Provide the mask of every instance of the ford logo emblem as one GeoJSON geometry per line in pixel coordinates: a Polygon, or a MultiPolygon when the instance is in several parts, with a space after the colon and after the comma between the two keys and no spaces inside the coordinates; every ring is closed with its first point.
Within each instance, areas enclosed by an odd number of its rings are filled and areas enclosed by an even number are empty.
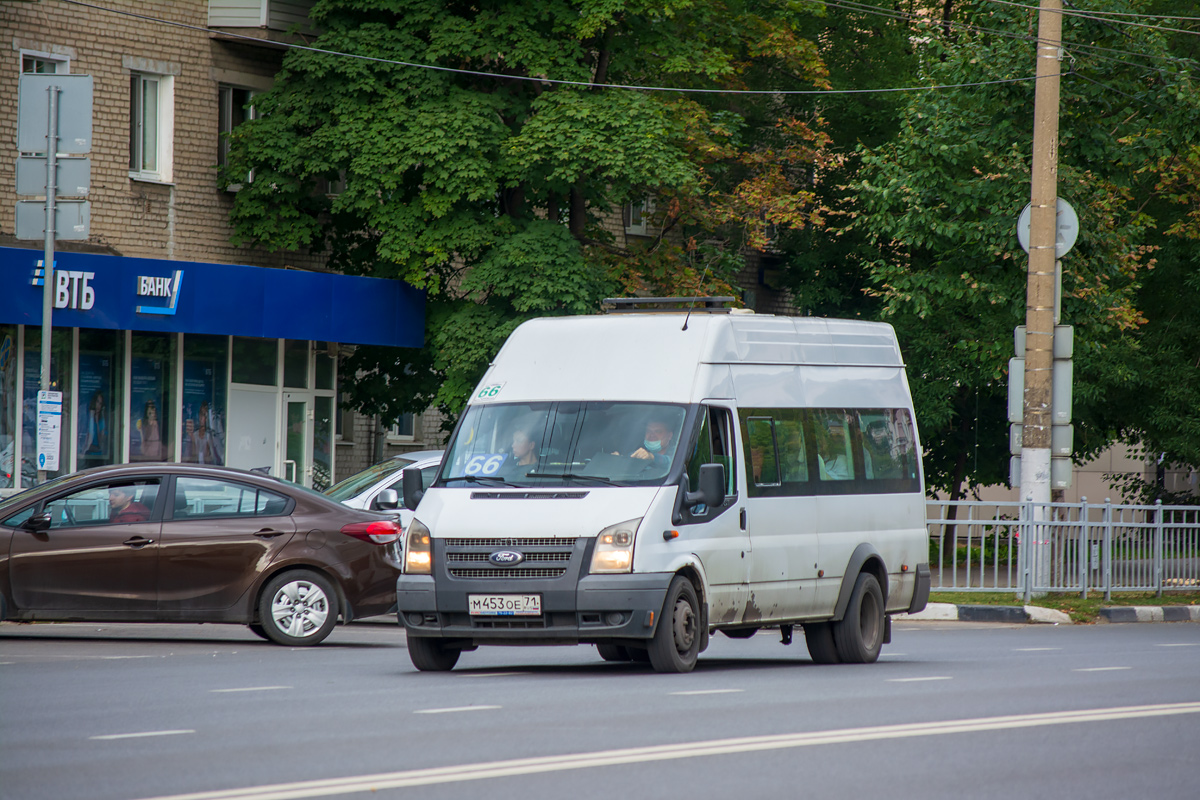
{"type": "Polygon", "coordinates": [[[488,557],[488,561],[493,564],[499,566],[513,566],[522,563],[525,559],[525,555],[519,552],[510,550],[501,550],[491,553],[488,557]]]}

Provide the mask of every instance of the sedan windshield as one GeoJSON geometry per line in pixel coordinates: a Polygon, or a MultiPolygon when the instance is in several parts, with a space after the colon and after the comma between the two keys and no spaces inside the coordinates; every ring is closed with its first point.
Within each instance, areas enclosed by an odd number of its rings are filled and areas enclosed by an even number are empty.
{"type": "Polygon", "coordinates": [[[384,478],[395,473],[411,465],[414,461],[401,458],[392,458],[374,465],[363,471],[349,477],[323,492],[328,497],[338,502],[342,502],[354,497],[384,478]]]}
{"type": "Polygon", "coordinates": [[[660,485],[672,467],[686,413],[684,405],[622,402],[562,402],[474,405],[469,408],[450,447],[442,480],[444,485],[468,485],[525,487],[607,485],[660,485]]]}

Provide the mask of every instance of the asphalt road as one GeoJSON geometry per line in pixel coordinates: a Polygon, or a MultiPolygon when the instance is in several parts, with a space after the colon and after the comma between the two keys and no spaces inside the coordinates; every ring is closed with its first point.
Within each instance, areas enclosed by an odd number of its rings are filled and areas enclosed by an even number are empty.
{"type": "Polygon", "coordinates": [[[592,648],[491,648],[465,654],[451,674],[416,673],[408,660],[402,632],[389,624],[340,628],[321,647],[289,649],[263,643],[243,628],[222,626],[0,624],[0,798],[8,800],[134,800],[184,795],[199,798],[544,798],[896,798],[1179,798],[1200,796],[1200,624],[1050,626],[909,622],[898,624],[879,664],[855,666],[811,664],[802,641],[781,647],[777,632],[738,642],[718,636],[690,675],[658,675],[638,665],[602,663],[592,648]]]}

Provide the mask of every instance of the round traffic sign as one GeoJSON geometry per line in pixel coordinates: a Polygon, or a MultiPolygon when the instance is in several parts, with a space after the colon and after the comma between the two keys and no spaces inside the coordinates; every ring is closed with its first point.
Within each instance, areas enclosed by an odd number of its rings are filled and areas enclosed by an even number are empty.
{"type": "MultiPolygon", "coordinates": [[[[1058,259],[1071,250],[1077,239],[1079,231],[1079,221],[1076,213],[1071,205],[1063,198],[1059,197],[1056,204],[1057,216],[1057,226],[1055,246],[1055,258],[1058,259]]],[[[1031,204],[1027,204],[1018,217],[1017,226],[1018,240],[1025,252],[1029,253],[1029,248],[1031,217],[1031,204]]]]}

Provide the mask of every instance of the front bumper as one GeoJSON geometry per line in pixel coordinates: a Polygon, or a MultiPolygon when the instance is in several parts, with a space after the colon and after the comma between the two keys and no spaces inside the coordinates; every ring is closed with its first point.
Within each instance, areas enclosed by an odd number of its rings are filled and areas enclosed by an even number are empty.
{"type": "Polygon", "coordinates": [[[568,644],[646,640],[653,635],[673,575],[669,573],[568,576],[551,580],[509,579],[455,579],[443,576],[402,575],[397,582],[397,616],[410,636],[439,637],[460,640],[471,645],[492,644],[568,644]],[[542,614],[536,617],[471,615],[468,611],[468,594],[541,594],[542,614]]]}

